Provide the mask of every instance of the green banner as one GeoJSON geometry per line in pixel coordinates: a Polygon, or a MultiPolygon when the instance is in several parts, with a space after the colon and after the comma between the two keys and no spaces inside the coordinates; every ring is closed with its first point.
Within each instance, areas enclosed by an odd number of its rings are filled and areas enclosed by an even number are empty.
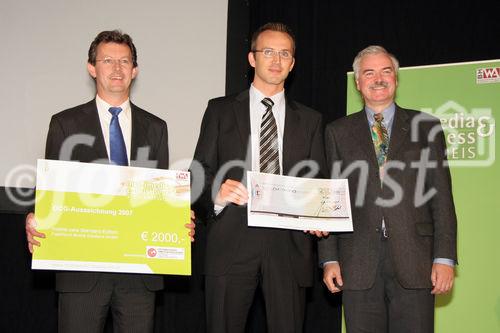
{"type": "MultiPolygon", "coordinates": [[[[419,110],[432,114],[440,118],[445,133],[453,183],[453,191],[458,221],[458,262],[455,284],[451,294],[437,297],[435,332],[469,333],[474,332],[500,332],[500,271],[498,256],[500,252],[500,243],[498,239],[500,234],[500,192],[498,188],[500,169],[494,157],[499,155],[496,143],[495,119],[500,113],[500,60],[404,68],[400,69],[396,101],[401,107],[419,110]]],[[[347,113],[351,114],[362,109],[363,104],[354,82],[353,74],[349,72],[347,92],[347,113]]]]}

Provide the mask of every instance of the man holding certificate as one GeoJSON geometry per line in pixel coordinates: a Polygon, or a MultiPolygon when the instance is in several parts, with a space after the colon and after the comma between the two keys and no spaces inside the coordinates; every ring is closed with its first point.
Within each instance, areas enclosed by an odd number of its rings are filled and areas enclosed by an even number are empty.
{"type": "MultiPolygon", "coordinates": [[[[312,255],[313,239],[308,233],[283,229],[249,227],[247,221],[247,204],[249,196],[244,178],[247,170],[280,175],[289,175],[296,164],[302,161],[313,161],[316,166],[323,166],[324,160],[322,117],[318,112],[285,97],[284,82],[294,65],[295,43],[293,35],[286,25],[279,23],[268,23],[257,30],[253,35],[248,60],[255,71],[253,82],[250,89],[233,96],[228,96],[210,100],[204,116],[192,166],[193,182],[196,182],[195,165],[201,165],[205,174],[203,191],[195,206],[198,215],[207,218],[208,232],[205,266],[206,290],[207,330],[213,333],[232,332],[244,332],[247,317],[257,286],[262,288],[266,306],[268,328],[270,332],[302,332],[305,303],[305,288],[312,285],[314,264],[312,255]]],[[[291,175],[296,176],[306,175],[310,169],[306,167],[291,175]]],[[[308,177],[316,176],[309,172],[308,177]]]]}
{"type": "MultiPolygon", "coordinates": [[[[168,169],[168,151],[167,126],[164,121],[132,104],[129,99],[131,83],[138,73],[136,49],[129,35],[115,30],[100,32],[89,47],[87,70],[95,81],[97,93],[95,98],[89,102],[61,112],[52,117],[46,143],[46,159],[106,163],[125,166],[130,165],[141,166],[141,159],[148,168],[153,160],[157,168],[168,169]],[[92,137],[91,142],[78,142],[80,137],[92,137]],[[140,156],[139,149],[146,147],[147,156],[140,156]]],[[[112,312],[114,331],[125,332],[152,332],[153,326],[155,291],[163,289],[163,277],[159,275],[126,274],[83,272],[57,272],[56,277],[56,288],[59,293],[59,332],[102,332],[108,312],[112,312]]],[[[40,244],[36,237],[44,238],[45,235],[35,230],[36,224],[33,214],[29,214],[26,223],[26,229],[30,253],[40,244]]],[[[194,236],[194,224],[185,225],[191,229],[190,236],[194,236]]]]}

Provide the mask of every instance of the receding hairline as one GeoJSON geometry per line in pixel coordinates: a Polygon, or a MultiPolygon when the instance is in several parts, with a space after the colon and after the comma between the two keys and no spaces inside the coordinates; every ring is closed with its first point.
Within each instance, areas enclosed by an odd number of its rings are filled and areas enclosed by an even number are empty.
{"type": "Polygon", "coordinates": [[[264,30],[258,35],[255,41],[255,45],[256,47],[259,41],[259,40],[262,36],[263,35],[267,33],[281,34],[285,36],[286,36],[289,41],[291,46],[291,50],[289,51],[293,51],[294,47],[294,39],[287,32],[272,30],[264,30]]]}
{"type": "Polygon", "coordinates": [[[270,22],[265,24],[260,27],[252,34],[251,43],[251,51],[255,51],[257,44],[258,39],[261,35],[263,33],[267,31],[279,32],[283,33],[288,36],[291,41],[292,47],[291,51],[295,54],[296,45],[296,41],[295,36],[291,28],[287,25],[283,23],[279,22],[270,22]]]}

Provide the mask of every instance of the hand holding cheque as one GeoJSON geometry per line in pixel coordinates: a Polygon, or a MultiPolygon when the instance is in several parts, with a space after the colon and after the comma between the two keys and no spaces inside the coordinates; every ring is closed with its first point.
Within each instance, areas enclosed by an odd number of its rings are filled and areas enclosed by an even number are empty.
{"type": "Polygon", "coordinates": [[[37,170],[37,189],[35,214],[31,213],[26,218],[26,232],[29,250],[33,254],[32,269],[47,269],[64,270],[191,275],[191,257],[190,244],[194,239],[194,212],[190,210],[190,177],[188,172],[182,171],[140,168],[97,164],[43,160],[39,160],[37,170]],[[41,246],[38,238],[45,238],[43,247],[34,252],[34,246],[41,246]],[[91,183],[81,179],[94,179],[91,183]]]}
{"type": "Polygon", "coordinates": [[[352,224],[348,188],[346,180],[330,180],[310,179],[253,172],[248,172],[248,188],[240,182],[228,178],[221,186],[215,198],[216,209],[225,207],[229,203],[241,206],[247,204],[248,208],[248,226],[280,228],[295,230],[303,230],[319,237],[327,236],[330,231],[352,231],[352,224]]]}
{"type": "MultiPolygon", "coordinates": [[[[29,253],[33,254],[34,250],[35,250],[35,246],[40,247],[41,245],[40,241],[35,238],[35,237],[44,239],[46,236],[45,234],[40,232],[36,230],[37,224],[36,219],[34,213],[30,212],[26,218],[25,224],[26,236],[28,244],[29,253]]],[[[196,225],[195,224],[195,213],[191,210],[191,222],[184,225],[188,230],[188,235],[190,238],[191,242],[194,242],[195,230],[196,225]]]]}

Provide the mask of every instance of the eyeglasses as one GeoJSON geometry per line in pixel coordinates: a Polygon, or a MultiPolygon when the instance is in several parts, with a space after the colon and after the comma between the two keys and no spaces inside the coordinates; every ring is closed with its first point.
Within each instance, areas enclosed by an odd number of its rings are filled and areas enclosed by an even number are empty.
{"type": "Polygon", "coordinates": [[[285,59],[290,59],[293,57],[291,52],[288,50],[277,50],[270,48],[264,48],[266,49],[258,50],[254,50],[251,52],[262,52],[265,58],[273,58],[277,55],[279,55],[280,58],[285,59]]]}
{"type": "Polygon", "coordinates": [[[127,58],[118,59],[114,59],[109,57],[107,57],[103,59],[96,59],[96,62],[102,62],[104,65],[109,66],[114,66],[118,64],[123,67],[130,67],[132,64],[131,60],[127,58]]]}

